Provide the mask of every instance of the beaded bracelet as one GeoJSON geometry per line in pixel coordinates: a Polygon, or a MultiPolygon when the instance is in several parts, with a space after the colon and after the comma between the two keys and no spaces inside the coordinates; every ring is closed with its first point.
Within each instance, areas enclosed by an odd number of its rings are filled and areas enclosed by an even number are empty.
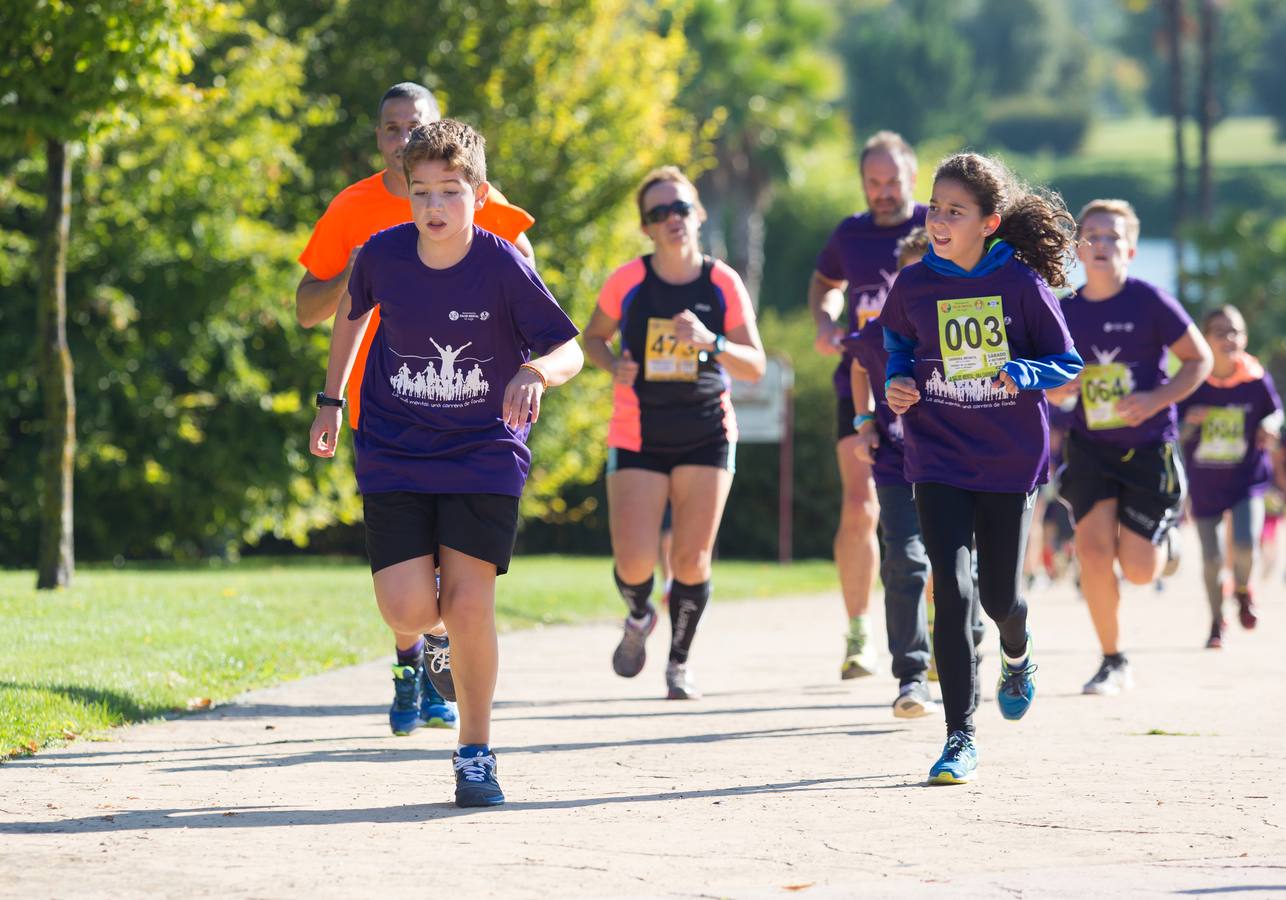
{"type": "Polygon", "coordinates": [[[529,363],[524,363],[520,365],[520,369],[526,369],[531,371],[538,377],[542,384],[542,389],[546,389],[549,387],[547,378],[541,370],[535,366],[529,363]]]}

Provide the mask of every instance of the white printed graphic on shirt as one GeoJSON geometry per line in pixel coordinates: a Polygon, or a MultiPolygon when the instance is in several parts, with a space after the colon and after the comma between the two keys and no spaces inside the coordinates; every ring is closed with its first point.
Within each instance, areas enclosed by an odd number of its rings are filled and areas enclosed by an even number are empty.
{"type": "Polygon", "coordinates": [[[484,377],[480,364],[491,359],[460,358],[460,354],[473,343],[468,342],[457,347],[447,344],[444,348],[431,338],[430,342],[438,352],[435,365],[435,358],[399,354],[391,350],[400,360],[428,360],[423,370],[415,371],[404,361],[398,372],[389,379],[394,394],[404,401],[417,405],[462,406],[485,401],[490,385],[484,377]],[[466,372],[464,364],[472,362],[474,366],[466,372]]]}
{"type": "Polygon", "coordinates": [[[881,268],[880,272],[881,282],[859,286],[852,289],[852,302],[857,313],[858,324],[859,328],[864,326],[866,322],[878,316],[881,312],[890,289],[897,274],[896,270],[889,272],[881,268]]]}
{"type": "Polygon", "coordinates": [[[985,377],[953,381],[947,381],[943,375],[941,369],[935,367],[931,376],[925,383],[924,392],[931,401],[951,405],[972,407],[981,405],[994,406],[1007,401],[1011,404],[1015,399],[1009,396],[1003,387],[994,387],[992,377],[985,377]]]}

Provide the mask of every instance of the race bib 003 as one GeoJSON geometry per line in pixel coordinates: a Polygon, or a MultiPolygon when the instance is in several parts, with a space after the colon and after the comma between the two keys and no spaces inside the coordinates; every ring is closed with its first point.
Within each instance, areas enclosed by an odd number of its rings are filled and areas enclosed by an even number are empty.
{"type": "Polygon", "coordinates": [[[1126,427],[1127,423],[1118,415],[1116,402],[1131,393],[1133,383],[1132,376],[1125,363],[1114,363],[1086,364],[1081,373],[1081,398],[1087,426],[1091,430],[1102,430],[1126,427]]]}
{"type": "Polygon", "coordinates": [[[1245,456],[1247,449],[1245,430],[1245,411],[1235,407],[1211,407],[1201,425],[1201,437],[1194,456],[1197,462],[1231,464],[1240,462],[1245,456]]]}
{"type": "Polygon", "coordinates": [[[939,335],[945,379],[949,381],[994,377],[1010,358],[1001,297],[994,296],[941,301],[937,302],[939,335]]]}
{"type": "Polygon", "coordinates": [[[648,318],[644,367],[644,377],[646,381],[675,381],[696,382],[698,375],[698,351],[692,346],[679,344],[673,320],[664,318],[648,318]]]}

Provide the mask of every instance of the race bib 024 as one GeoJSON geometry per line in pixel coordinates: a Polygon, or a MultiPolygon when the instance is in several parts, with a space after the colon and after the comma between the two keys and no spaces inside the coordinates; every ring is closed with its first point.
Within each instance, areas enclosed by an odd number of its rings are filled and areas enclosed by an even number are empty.
{"type": "Polygon", "coordinates": [[[1210,407],[1201,425],[1201,436],[1194,455],[1197,463],[1234,464],[1240,462],[1245,456],[1247,449],[1245,429],[1245,410],[1235,407],[1210,407]]]}
{"type": "Polygon", "coordinates": [[[1010,358],[1001,297],[993,296],[941,301],[937,302],[939,335],[945,379],[949,382],[995,376],[1010,358]]]}
{"type": "Polygon", "coordinates": [[[679,344],[673,319],[663,318],[649,318],[647,324],[644,375],[645,380],[657,382],[668,381],[696,382],[698,375],[698,350],[692,346],[679,344]]]}

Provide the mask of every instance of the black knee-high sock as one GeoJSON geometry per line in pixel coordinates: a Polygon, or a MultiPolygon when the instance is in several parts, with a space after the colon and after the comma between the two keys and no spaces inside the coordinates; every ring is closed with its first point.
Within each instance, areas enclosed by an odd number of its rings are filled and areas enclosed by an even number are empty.
{"type": "Polygon", "coordinates": [[[635,585],[626,584],[614,569],[613,573],[615,582],[620,594],[628,605],[631,617],[641,620],[647,616],[650,605],[650,598],[653,590],[654,576],[650,575],[645,581],[635,585]]]}
{"type": "Polygon", "coordinates": [[[669,661],[683,663],[687,661],[689,653],[698,623],[709,601],[711,594],[711,584],[710,580],[694,585],[685,584],[675,580],[671,589],[669,607],[672,629],[672,638],[669,661]]]}

